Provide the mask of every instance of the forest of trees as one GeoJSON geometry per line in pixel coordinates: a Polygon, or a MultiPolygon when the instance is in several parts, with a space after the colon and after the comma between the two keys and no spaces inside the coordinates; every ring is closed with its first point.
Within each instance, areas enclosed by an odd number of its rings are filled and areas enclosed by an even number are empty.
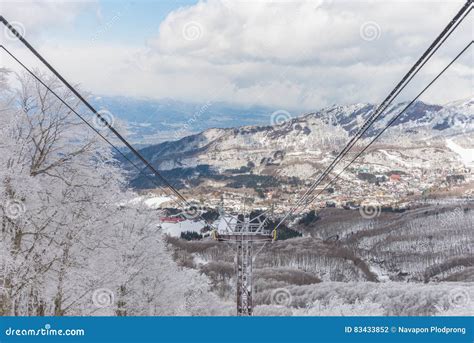
{"type": "MultiPolygon", "coordinates": [[[[0,309],[0,315],[198,315],[222,313],[224,309],[216,296],[209,292],[209,279],[194,270],[179,267],[173,260],[160,232],[154,222],[154,214],[142,204],[129,201],[137,195],[127,189],[126,177],[106,144],[49,91],[29,76],[15,74],[4,69],[0,69],[0,309]]],[[[92,117],[79,104],[78,100],[55,79],[43,74],[42,79],[60,96],[92,123],[92,117]]]]}

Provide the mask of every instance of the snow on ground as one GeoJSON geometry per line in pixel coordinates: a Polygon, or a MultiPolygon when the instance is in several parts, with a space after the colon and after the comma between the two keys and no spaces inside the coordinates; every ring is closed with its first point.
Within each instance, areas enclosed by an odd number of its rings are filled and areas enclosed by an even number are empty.
{"type": "Polygon", "coordinates": [[[381,152],[385,155],[390,159],[396,162],[400,165],[405,166],[410,166],[410,163],[408,163],[405,161],[394,155],[389,153],[385,150],[380,150],[380,152],[381,152]]]}
{"type": "Polygon", "coordinates": [[[308,163],[297,163],[293,160],[291,164],[285,164],[281,170],[281,176],[289,176],[287,177],[296,176],[302,178],[306,178],[311,177],[314,173],[314,167],[312,164],[308,163]]]}
{"type": "Polygon", "coordinates": [[[318,156],[322,154],[321,150],[314,150],[306,149],[303,151],[292,151],[287,153],[287,156],[300,156],[307,157],[307,155],[314,155],[318,156]]]}
{"type": "Polygon", "coordinates": [[[156,209],[158,208],[164,203],[172,200],[172,198],[165,196],[138,196],[130,201],[131,204],[136,204],[142,202],[147,206],[152,209],[156,209]]]}
{"type": "Polygon", "coordinates": [[[196,254],[193,254],[194,262],[195,264],[199,266],[200,265],[205,265],[209,263],[209,261],[200,256],[196,254]]]}
{"type": "MultiPolygon", "coordinates": [[[[204,226],[203,222],[201,221],[184,220],[184,221],[176,223],[162,222],[158,222],[158,224],[162,229],[164,233],[174,237],[180,237],[181,232],[192,231],[200,233],[200,231],[204,226]]],[[[223,217],[212,224],[217,228],[219,232],[223,232],[227,231],[227,224],[223,217]]],[[[236,217],[226,216],[226,220],[230,223],[234,223],[236,221],[236,217]]]]}
{"type": "Polygon", "coordinates": [[[381,268],[379,266],[375,265],[371,264],[373,265],[369,265],[370,271],[377,275],[378,280],[384,282],[390,281],[389,275],[383,272],[381,268]]]}
{"type": "Polygon", "coordinates": [[[144,202],[146,205],[153,209],[159,208],[161,204],[162,204],[171,200],[173,200],[169,197],[165,196],[156,196],[158,197],[147,198],[144,202]]]}
{"type": "Polygon", "coordinates": [[[414,283],[398,282],[322,282],[320,283],[300,286],[294,285],[286,286],[284,289],[289,300],[286,306],[272,304],[272,293],[275,289],[267,289],[256,292],[254,301],[257,305],[255,309],[255,315],[332,316],[426,316],[438,315],[447,316],[472,316],[474,307],[474,289],[471,282],[414,283]],[[302,308],[300,304],[307,304],[302,308]]]}
{"type": "Polygon", "coordinates": [[[213,223],[215,227],[216,225],[218,232],[226,232],[228,229],[227,223],[235,223],[237,219],[235,217],[229,216],[225,216],[225,218],[222,218],[222,217],[218,219],[217,223],[213,223]]]}
{"type": "Polygon", "coordinates": [[[180,237],[181,232],[191,231],[200,233],[200,231],[203,227],[203,223],[201,222],[195,222],[190,220],[186,220],[178,223],[159,222],[161,223],[158,224],[162,227],[163,232],[173,237],[180,237]]]}
{"type": "Polygon", "coordinates": [[[454,152],[460,156],[460,158],[465,166],[474,166],[474,149],[464,148],[454,142],[453,139],[447,139],[446,142],[446,146],[454,152]]]}

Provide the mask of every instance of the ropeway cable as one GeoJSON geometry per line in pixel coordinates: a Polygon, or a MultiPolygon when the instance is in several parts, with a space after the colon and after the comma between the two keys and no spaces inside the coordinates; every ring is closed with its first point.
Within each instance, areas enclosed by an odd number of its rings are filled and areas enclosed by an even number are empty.
{"type": "MultiPolygon", "coordinates": [[[[77,116],[89,127],[96,133],[108,144],[137,170],[141,174],[156,186],[166,192],[166,190],[161,184],[157,183],[155,179],[150,177],[146,172],[135,163],[120,149],[114,144],[96,128],[92,125],[80,114],[70,105],[63,99],[37,75],[21,61],[10,51],[2,45],[0,45],[0,48],[4,50],[8,55],[24,69],[34,78],[50,92],[73,113],[77,116]]],[[[213,225],[206,222],[204,218],[200,214],[199,216],[201,221],[206,225],[213,227],[213,225]]],[[[179,207],[183,207],[183,204],[178,202],[179,198],[177,199],[172,199],[179,207]]],[[[189,202],[184,205],[189,207],[189,202]]]]}
{"type": "MultiPolygon", "coordinates": [[[[420,96],[424,94],[427,89],[444,74],[444,72],[470,48],[474,41],[471,41],[440,73],[438,73],[436,77],[408,104],[397,115],[391,119],[383,129],[375,136],[373,140],[362,149],[341,171],[321,190],[308,201],[305,205],[306,206],[313,201],[338,179],[343,172],[359,157],[397,120],[420,96]]],[[[275,230],[284,223],[289,216],[286,216],[276,225],[275,230]]]]}
{"type": "Polygon", "coordinates": [[[417,61],[397,85],[352,138],[343,149],[304,194],[283,218],[282,222],[295,212],[303,204],[305,208],[308,204],[307,201],[312,192],[317,188],[326,177],[360,139],[362,136],[383,113],[398,95],[408,84],[418,72],[426,63],[472,10],[472,0],[466,1],[466,3],[437,37],[430,46],[417,61]]]}

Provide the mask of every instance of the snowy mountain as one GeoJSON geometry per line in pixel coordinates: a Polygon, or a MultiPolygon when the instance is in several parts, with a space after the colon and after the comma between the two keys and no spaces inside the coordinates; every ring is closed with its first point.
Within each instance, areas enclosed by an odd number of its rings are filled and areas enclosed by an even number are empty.
{"type": "MultiPolygon", "coordinates": [[[[187,169],[199,174],[199,168],[217,173],[222,173],[232,170],[262,175],[294,176],[300,178],[307,178],[329,163],[335,153],[339,151],[376,108],[371,104],[356,104],[345,106],[332,106],[313,113],[309,113],[272,126],[244,126],[232,128],[214,128],[174,141],[170,141],[144,148],[140,152],[161,170],[187,169]]],[[[379,164],[389,169],[410,168],[429,168],[435,166],[457,168],[470,163],[466,157],[472,150],[474,144],[470,136],[474,129],[474,99],[450,103],[443,106],[416,102],[399,118],[363,156],[360,162],[379,164]]],[[[400,103],[393,106],[368,130],[359,146],[370,141],[385,125],[388,121],[405,107],[407,103],[400,103]]]]}

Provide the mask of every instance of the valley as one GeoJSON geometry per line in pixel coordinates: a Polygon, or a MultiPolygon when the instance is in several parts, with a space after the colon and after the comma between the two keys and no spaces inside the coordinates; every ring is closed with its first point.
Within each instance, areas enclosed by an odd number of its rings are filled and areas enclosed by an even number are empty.
{"type": "MultiPolygon", "coordinates": [[[[340,174],[338,181],[324,189],[316,200],[291,217],[278,241],[258,247],[254,275],[256,313],[276,315],[322,315],[337,307],[347,314],[378,313],[382,315],[444,314],[458,313],[450,304],[447,282],[458,286],[465,292],[465,283],[474,282],[474,240],[473,157],[474,145],[472,139],[474,102],[469,100],[442,107],[420,103],[399,123],[390,129],[342,174],[340,169],[331,174],[328,180],[340,174]],[[388,306],[395,288],[409,297],[426,289],[428,293],[426,303],[415,305],[415,299],[407,298],[412,307],[396,302],[394,308],[388,306]],[[282,306],[272,297],[283,289],[289,300],[282,306]],[[351,300],[346,299],[352,287],[359,287],[358,295],[351,300]],[[334,295],[328,299],[327,292],[333,288],[334,295]],[[440,306],[439,293],[444,297],[440,306]]],[[[142,153],[157,166],[209,221],[209,225],[221,226],[216,208],[235,215],[256,210],[268,210],[271,223],[276,223],[295,203],[351,136],[373,107],[359,104],[345,107],[340,106],[302,116],[274,126],[248,126],[229,129],[209,129],[199,134],[141,149],[142,153]]],[[[209,228],[192,217],[176,223],[164,222],[186,211],[175,207],[166,193],[149,185],[146,180],[137,176],[131,183],[140,190],[144,199],[160,199],[154,209],[161,218],[157,225],[165,234],[174,259],[180,266],[196,270],[211,279],[211,289],[224,301],[232,301],[235,292],[234,249],[232,245],[214,242],[209,236],[209,228]]],[[[377,126],[359,146],[366,145],[377,132],[377,126]]],[[[344,160],[347,164],[358,154],[357,150],[344,160]]],[[[393,115],[402,105],[393,107],[387,116],[393,115]]]]}
{"type": "MultiPolygon", "coordinates": [[[[282,213],[295,203],[310,184],[334,158],[373,109],[372,105],[358,104],[349,106],[336,106],[288,120],[277,125],[263,126],[248,126],[225,129],[211,129],[181,139],[143,148],[141,152],[176,188],[180,189],[201,206],[224,206],[234,210],[243,209],[245,201],[251,201],[253,206],[259,208],[273,208],[278,213],[282,213]]],[[[454,196],[472,197],[472,175],[474,148],[472,133],[474,129],[474,100],[463,100],[444,106],[429,105],[419,102],[408,112],[359,158],[352,162],[359,152],[380,130],[381,125],[403,108],[403,104],[394,105],[382,119],[366,135],[341,162],[325,182],[337,176],[339,180],[324,190],[317,199],[308,206],[307,210],[324,208],[328,206],[338,207],[367,205],[403,207],[436,194],[448,193],[454,196]],[[351,164],[342,174],[342,167],[351,164]]],[[[145,192],[156,187],[145,177],[132,171],[132,186],[145,192]]]]}

